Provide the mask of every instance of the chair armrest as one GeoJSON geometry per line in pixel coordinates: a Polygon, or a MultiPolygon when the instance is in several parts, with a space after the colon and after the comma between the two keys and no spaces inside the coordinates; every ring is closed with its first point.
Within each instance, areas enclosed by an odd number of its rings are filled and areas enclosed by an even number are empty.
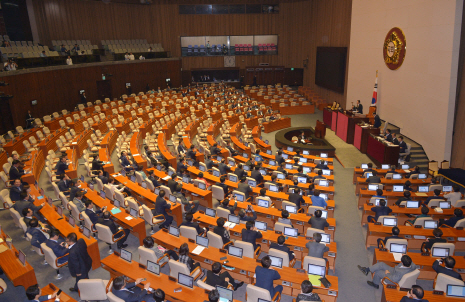
{"type": "Polygon", "coordinates": [[[371,221],[369,221],[374,223],[377,222],[374,218],[375,217],[371,217],[371,221]]]}
{"type": "Polygon", "coordinates": [[[4,209],[9,209],[10,208],[8,202],[5,201],[3,204],[4,209]]]}
{"type": "Polygon", "coordinates": [[[380,241],[382,248],[385,248],[385,244],[383,240],[380,241]]]}
{"type": "Polygon", "coordinates": [[[55,265],[60,268],[61,267],[62,267],[68,264],[68,261],[67,261],[60,265],[58,265],[58,259],[60,259],[64,257],[69,255],[69,253],[66,253],[66,254],[60,257],[57,257],[55,261],[55,265]]]}
{"type": "Polygon", "coordinates": [[[411,222],[407,221],[406,221],[404,225],[409,226],[413,226],[413,224],[411,222]]]}
{"type": "Polygon", "coordinates": [[[257,259],[260,254],[261,248],[261,246],[258,246],[254,253],[254,258],[257,259]]]}
{"type": "Polygon", "coordinates": [[[112,283],[114,280],[114,278],[111,278],[108,283],[105,290],[106,290],[106,292],[107,294],[110,290],[110,286],[111,288],[112,283]]]}
{"type": "Polygon", "coordinates": [[[399,287],[399,284],[395,282],[390,279],[388,278],[390,277],[385,276],[387,277],[384,277],[381,281],[382,284],[384,284],[385,279],[386,279],[393,283],[398,287],[399,287]]]}
{"type": "Polygon", "coordinates": [[[450,226],[445,224],[443,224],[439,227],[452,228],[454,228],[450,226]]]}
{"type": "Polygon", "coordinates": [[[304,209],[302,208],[301,208],[296,212],[300,213],[304,213],[304,209]]]}
{"type": "Polygon", "coordinates": [[[116,242],[122,239],[123,238],[125,237],[123,236],[119,237],[116,241],[115,238],[115,236],[119,234],[119,233],[123,233],[124,235],[124,229],[120,230],[116,233],[112,235],[112,241],[115,242],[116,242]]]}
{"type": "Polygon", "coordinates": [[[277,292],[272,299],[272,301],[274,301],[279,302],[281,298],[281,293],[279,292],[277,292]]]}
{"type": "Polygon", "coordinates": [[[294,266],[296,262],[296,258],[294,258],[294,259],[290,261],[289,265],[290,267],[294,267],[294,266]]]}
{"type": "MultiPolygon", "coordinates": [[[[157,260],[157,264],[165,257],[171,258],[170,257],[166,252],[165,254],[164,254],[157,260]]],[[[165,266],[168,262],[168,261],[160,265],[161,267],[165,266]]]]}
{"type": "Polygon", "coordinates": [[[223,245],[223,249],[224,249],[228,246],[234,243],[230,241],[230,242],[227,243],[223,245]]]}
{"type": "Polygon", "coordinates": [[[193,280],[197,280],[201,275],[201,270],[200,266],[196,267],[190,274],[190,276],[194,276],[194,274],[198,271],[200,272],[198,276],[193,278],[195,279],[193,280]]]}

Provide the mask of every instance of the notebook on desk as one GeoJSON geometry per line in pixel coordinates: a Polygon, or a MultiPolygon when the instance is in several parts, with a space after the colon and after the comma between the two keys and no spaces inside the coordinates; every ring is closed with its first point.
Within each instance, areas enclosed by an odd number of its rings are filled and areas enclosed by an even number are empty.
{"type": "Polygon", "coordinates": [[[418,196],[421,197],[425,197],[429,195],[425,193],[417,193],[419,192],[415,193],[417,197],[418,196]]]}

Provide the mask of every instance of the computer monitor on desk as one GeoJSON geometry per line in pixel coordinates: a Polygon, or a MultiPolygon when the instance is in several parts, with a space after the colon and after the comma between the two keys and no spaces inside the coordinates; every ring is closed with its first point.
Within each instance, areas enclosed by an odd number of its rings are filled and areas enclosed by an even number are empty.
{"type": "Polygon", "coordinates": [[[267,256],[270,258],[271,262],[271,266],[278,268],[282,268],[283,260],[283,258],[274,256],[269,256],[271,255],[267,256]]]}
{"type": "Polygon", "coordinates": [[[232,245],[229,245],[228,250],[229,255],[236,256],[234,257],[242,258],[243,254],[243,249],[232,245]]]}
{"type": "Polygon", "coordinates": [[[321,233],[320,233],[321,235],[321,239],[322,237],[321,242],[322,242],[326,244],[329,244],[330,242],[330,236],[329,234],[321,233]]]}
{"type": "Polygon", "coordinates": [[[328,154],[326,153],[321,153],[320,156],[322,158],[328,158],[328,154]]]}
{"type": "Polygon", "coordinates": [[[216,212],[215,210],[210,208],[206,208],[205,210],[205,214],[208,216],[212,217],[216,217],[216,212]]]}
{"type": "Polygon", "coordinates": [[[257,181],[248,179],[247,181],[248,185],[252,187],[256,187],[256,182],[257,181]]]}
{"type": "Polygon", "coordinates": [[[408,245],[404,244],[391,243],[390,246],[390,252],[393,253],[400,253],[405,254],[407,251],[407,246],[408,245]]]}
{"type": "Polygon", "coordinates": [[[233,290],[219,286],[217,284],[216,288],[218,292],[220,297],[218,301],[221,302],[232,302],[233,300],[233,290]]]}
{"type": "Polygon", "coordinates": [[[202,190],[206,190],[206,184],[203,182],[200,181],[196,183],[198,183],[198,188],[202,190]]]}
{"type": "Polygon", "coordinates": [[[404,190],[402,185],[394,185],[393,188],[393,192],[403,192],[404,190]]]}
{"type": "Polygon", "coordinates": [[[284,236],[287,236],[296,238],[298,235],[298,230],[296,228],[284,227],[284,236]]]}
{"type": "Polygon", "coordinates": [[[209,244],[209,239],[207,237],[199,236],[197,234],[196,239],[196,244],[204,247],[208,248],[209,244]]]}
{"type": "Polygon", "coordinates": [[[147,189],[147,184],[144,180],[141,184],[142,188],[147,189]]]}
{"type": "Polygon", "coordinates": [[[259,221],[255,221],[255,224],[254,225],[258,230],[265,231],[267,230],[267,223],[265,222],[259,221]]]}
{"type": "Polygon", "coordinates": [[[447,248],[433,247],[432,250],[432,254],[431,252],[432,257],[443,258],[448,257],[450,252],[449,248],[447,248]]]}
{"type": "Polygon", "coordinates": [[[397,218],[388,217],[384,217],[383,220],[383,226],[396,226],[397,224],[397,218]]]}
{"type": "Polygon", "coordinates": [[[277,185],[272,184],[270,185],[269,186],[269,191],[274,192],[278,192],[279,190],[277,185]]]}
{"type": "Polygon", "coordinates": [[[240,218],[237,216],[230,214],[228,216],[228,220],[229,222],[239,224],[240,222],[240,218]]]}
{"type": "Polygon", "coordinates": [[[218,177],[220,177],[220,171],[216,170],[213,170],[212,172],[213,176],[218,177]]]}
{"type": "Polygon", "coordinates": [[[326,271],[326,270],[325,266],[323,266],[312,264],[308,264],[308,274],[313,275],[324,277],[325,277],[326,271]]]}
{"type": "Polygon", "coordinates": [[[121,249],[120,252],[121,258],[126,261],[129,262],[133,261],[132,260],[132,253],[125,249],[121,249]]]}
{"type": "Polygon", "coordinates": [[[307,179],[306,177],[302,177],[298,176],[297,179],[298,183],[302,183],[305,184],[307,183],[307,179]]]}
{"type": "Polygon", "coordinates": [[[102,191],[101,189],[100,193],[100,197],[103,199],[105,199],[106,195],[103,189],[102,191]]]}
{"type": "Polygon", "coordinates": [[[382,164],[381,169],[385,170],[389,170],[390,168],[391,167],[387,164],[382,164]]]}
{"type": "Polygon", "coordinates": [[[424,228],[427,229],[436,229],[438,226],[438,222],[433,220],[425,220],[424,223],[424,228]]]}
{"type": "Polygon", "coordinates": [[[234,194],[234,198],[239,202],[243,202],[244,200],[244,195],[240,194],[234,194]]]}
{"type": "Polygon", "coordinates": [[[169,226],[169,234],[175,236],[175,237],[179,237],[180,232],[179,229],[173,226],[169,226]]]}
{"type": "Polygon", "coordinates": [[[429,187],[427,186],[418,186],[418,192],[425,193],[429,192],[429,187]]]}
{"type": "Polygon", "coordinates": [[[260,198],[258,198],[257,201],[257,205],[264,208],[269,208],[270,206],[270,201],[266,199],[260,198]]]}
{"type": "Polygon", "coordinates": [[[156,275],[160,275],[160,265],[157,263],[153,262],[149,260],[147,260],[147,271],[148,271],[156,275]]]}
{"type": "Polygon", "coordinates": [[[406,202],[406,208],[418,208],[419,206],[419,201],[415,200],[414,201],[410,200],[409,200],[407,201],[406,202]]]}
{"type": "Polygon", "coordinates": [[[285,211],[286,209],[289,213],[293,214],[297,214],[297,207],[292,205],[286,205],[285,207],[285,211]]]}
{"type": "Polygon", "coordinates": [[[402,179],[402,175],[400,174],[393,174],[392,180],[393,179],[402,179]]]}
{"type": "Polygon", "coordinates": [[[368,186],[368,190],[371,191],[376,191],[378,189],[378,185],[376,184],[369,184],[368,186]]]}
{"type": "Polygon", "coordinates": [[[361,169],[368,169],[368,164],[361,164],[361,169]]]}
{"type": "Polygon", "coordinates": [[[193,288],[194,279],[191,276],[183,274],[184,273],[178,273],[178,283],[181,285],[185,286],[189,288],[193,288]]]}
{"type": "Polygon", "coordinates": [[[136,176],[135,175],[131,175],[130,179],[134,184],[136,181],[136,176]]]}
{"type": "Polygon", "coordinates": [[[22,250],[18,250],[18,258],[22,265],[25,266],[26,264],[26,255],[22,250]]]}
{"type": "Polygon", "coordinates": [[[169,197],[169,201],[175,203],[176,203],[177,199],[176,196],[175,196],[172,194],[170,194],[169,197]]]}
{"type": "Polygon", "coordinates": [[[448,284],[447,287],[446,295],[450,297],[465,297],[465,286],[455,285],[448,284]]]}

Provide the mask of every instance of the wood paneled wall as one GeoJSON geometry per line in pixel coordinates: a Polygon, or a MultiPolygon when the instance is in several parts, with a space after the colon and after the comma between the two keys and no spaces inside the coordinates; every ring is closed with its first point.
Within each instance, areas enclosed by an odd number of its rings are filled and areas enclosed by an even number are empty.
{"type": "MultiPolygon", "coordinates": [[[[165,79],[170,78],[173,86],[179,86],[181,82],[181,61],[173,59],[166,61],[149,61],[133,63],[127,63],[81,67],[76,65],[72,68],[67,68],[47,71],[35,72],[0,77],[0,81],[6,81],[10,86],[2,87],[2,91],[15,97],[9,101],[14,124],[25,126],[25,118],[27,110],[31,110],[34,117],[42,117],[64,109],[73,110],[80,100],[79,91],[84,88],[88,101],[94,102],[97,98],[97,86],[96,82],[102,79],[102,73],[114,75],[106,78],[111,80],[113,97],[120,96],[126,93],[125,83],[131,83],[133,94],[145,90],[147,83],[152,88],[160,87],[165,88],[166,84],[165,79]],[[38,100],[38,105],[31,106],[31,100],[38,100]]],[[[8,129],[0,129],[1,133],[5,133],[8,129]]]]}
{"type": "MultiPolygon", "coordinates": [[[[94,44],[100,44],[100,40],[123,39],[137,39],[144,38],[153,43],[162,43],[165,50],[170,50],[173,57],[181,56],[180,43],[180,36],[278,34],[279,56],[236,56],[236,67],[253,66],[263,62],[274,66],[281,65],[286,67],[303,68],[303,61],[308,58],[308,66],[304,70],[304,84],[314,87],[324,98],[345,104],[345,96],[314,85],[316,46],[328,46],[349,47],[352,0],[317,0],[295,1],[289,0],[279,1],[280,14],[197,15],[178,15],[178,5],[187,1],[161,0],[152,5],[136,5],[117,3],[105,4],[101,2],[76,0],[34,0],[34,7],[40,39],[43,43],[51,44],[51,40],[70,40],[89,39],[94,44]]],[[[189,57],[182,60],[182,69],[223,67],[223,57],[211,57],[195,58],[189,57]]],[[[265,3],[261,0],[249,0],[247,1],[214,1],[215,3],[265,3]]],[[[212,3],[213,1],[198,0],[194,3],[212,3]]]]}

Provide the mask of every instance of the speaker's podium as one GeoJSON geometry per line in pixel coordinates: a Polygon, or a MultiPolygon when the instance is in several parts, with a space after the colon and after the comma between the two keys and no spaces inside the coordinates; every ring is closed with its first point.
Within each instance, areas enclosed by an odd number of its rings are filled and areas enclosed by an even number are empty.
{"type": "Polygon", "coordinates": [[[354,144],[355,125],[361,122],[367,122],[370,120],[364,115],[355,115],[349,111],[342,112],[338,112],[337,119],[337,124],[336,135],[340,138],[345,142],[350,144],[354,144]]]}

